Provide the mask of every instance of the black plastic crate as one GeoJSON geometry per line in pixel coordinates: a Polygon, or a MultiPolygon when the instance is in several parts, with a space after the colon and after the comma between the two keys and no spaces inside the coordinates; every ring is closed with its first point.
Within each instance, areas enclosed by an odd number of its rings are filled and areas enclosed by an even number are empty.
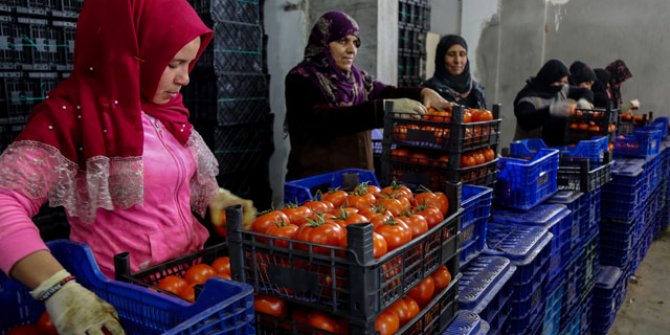
{"type": "Polygon", "coordinates": [[[16,18],[8,15],[0,15],[0,69],[11,70],[17,69],[17,65],[23,63],[25,59],[21,38],[20,30],[16,22],[16,18]]]}
{"type": "Polygon", "coordinates": [[[258,24],[262,24],[262,17],[263,1],[259,0],[220,0],[215,1],[211,9],[213,19],[217,21],[231,21],[258,24]]]}
{"type": "Polygon", "coordinates": [[[452,110],[450,116],[443,116],[426,114],[419,119],[411,118],[406,114],[394,113],[392,103],[388,103],[385,107],[384,137],[385,141],[418,148],[425,148],[441,150],[451,153],[465,151],[498,144],[500,135],[499,129],[502,121],[500,117],[500,105],[494,105],[492,111],[493,119],[489,121],[469,122],[463,121],[467,110],[461,106],[455,106],[452,110]]]}
{"type": "MultiPolygon", "coordinates": [[[[458,309],[457,302],[457,287],[459,283],[461,275],[459,274],[453,279],[449,285],[437,294],[429,304],[420,310],[419,314],[399,329],[395,334],[411,335],[416,334],[442,334],[454,318],[458,309]]],[[[261,335],[308,334],[336,334],[321,330],[302,323],[296,319],[280,318],[256,312],[256,326],[257,334],[261,335]]],[[[377,334],[374,328],[374,324],[371,324],[368,329],[359,326],[351,328],[347,320],[341,320],[343,325],[349,326],[350,334],[377,334]]]]}
{"type": "Polygon", "coordinates": [[[24,55],[21,66],[23,70],[30,70],[47,71],[52,69],[53,61],[57,59],[57,30],[52,27],[47,19],[43,19],[23,17],[17,17],[17,27],[24,55]]]}
{"type": "MultiPolygon", "coordinates": [[[[0,105],[5,106],[0,111],[0,118],[8,119],[14,117],[21,117],[24,121],[23,117],[27,115],[33,106],[35,98],[35,91],[34,82],[26,79],[24,73],[20,72],[0,72],[0,105]]],[[[9,122],[12,123],[20,123],[18,122],[9,122]]]]}
{"type": "Polygon", "coordinates": [[[447,218],[423,235],[377,259],[373,258],[372,234],[373,228],[371,224],[347,225],[348,248],[329,246],[294,240],[243,230],[240,207],[228,208],[226,213],[233,279],[251,284],[257,293],[277,296],[310,308],[318,309],[350,320],[351,324],[366,328],[371,322],[373,327],[375,317],[444,263],[454,278],[458,272],[457,232],[462,211],[460,207],[460,184],[445,190],[451,204],[447,218]],[[287,241],[286,247],[278,247],[279,240],[287,241]]]}
{"type": "Polygon", "coordinates": [[[13,6],[13,11],[18,14],[31,15],[46,16],[52,8],[52,1],[58,1],[56,0],[10,0],[10,6],[13,6]]]}
{"type": "Polygon", "coordinates": [[[218,124],[222,126],[258,122],[266,119],[270,112],[269,102],[267,97],[245,97],[241,98],[233,98],[219,99],[217,103],[217,116],[218,124]]]}
{"type": "Polygon", "coordinates": [[[63,18],[71,18],[75,19],[78,18],[81,8],[85,0],[51,0],[53,8],[52,13],[52,17],[63,18]]]}
{"type": "Polygon", "coordinates": [[[58,31],[57,38],[58,36],[57,45],[57,54],[55,62],[57,70],[61,71],[64,70],[72,70],[74,62],[74,58],[75,36],[77,24],[76,22],[62,21],[53,21],[53,28],[58,31]]]}
{"type": "Polygon", "coordinates": [[[33,84],[34,92],[31,100],[33,105],[37,104],[45,100],[47,96],[49,91],[50,91],[57,86],[61,79],[61,77],[58,72],[28,72],[27,75],[29,79],[33,84]]]}
{"type": "Polygon", "coordinates": [[[583,140],[589,140],[595,137],[607,136],[609,142],[613,144],[616,134],[618,121],[617,117],[620,110],[598,109],[577,109],[573,112],[571,112],[566,123],[565,132],[565,137],[568,143],[575,144],[583,140]]]}
{"type": "Polygon", "coordinates": [[[559,167],[557,175],[557,180],[558,188],[562,190],[570,190],[584,192],[592,192],[602,187],[611,180],[611,170],[614,163],[610,158],[610,152],[605,152],[606,157],[601,164],[591,162],[588,158],[562,157],[559,160],[559,167]]]}
{"type": "Polygon", "coordinates": [[[261,122],[259,123],[234,125],[232,126],[220,126],[215,128],[214,133],[214,152],[217,153],[225,152],[227,150],[235,150],[252,149],[257,150],[268,147],[272,140],[272,132],[273,122],[261,122]]]}
{"type": "Polygon", "coordinates": [[[214,39],[212,47],[214,55],[214,66],[217,71],[224,72],[261,72],[264,68],[264,35],[262,25],[228,22],[218,22],[214,24],[214,39]]]}
{"type": "Polygon", "coordinates": [[[475,166],[454,169],[442,166],[443,162],[432,159],[403,159],[399,160],[395,157],[391,156],[388,165],[384,154],[382,157],[382,170],[383,180],[387,182],[394,179],[416,186],[422,185],[432,189],[442,189],[445,182],[460,182],[464,184],[482,185],[491,187],[495,182],[498,171],[497,166],[498,158],[475,166]]]}
{"type": "Polygon", "coordinates": [[[218,95],[217,99],[244,98],[250,98],[269,97],[269,77],[267,74],[259,73],[222,73],[218,75],[217,81],[218,95]]]}

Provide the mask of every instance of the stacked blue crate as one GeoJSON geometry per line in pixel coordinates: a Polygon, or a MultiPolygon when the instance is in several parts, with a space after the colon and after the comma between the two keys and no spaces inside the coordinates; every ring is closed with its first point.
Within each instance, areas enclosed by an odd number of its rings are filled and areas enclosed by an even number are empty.
{"type": "Polygon", "coordinates": [[[453,321],[449,325],[442,335],[491,335],[489,324],[484,320],[482,320],[478,314],[471,311],[461,310],[457,314],[453,321]]]}
{"type": "Polygon", "coordinates": [[[485,251],[486,254],[507,257],[517,269],[512,279],[513,294],[511,300],[511,306],[512,310],[508,330],[502,333],[509,334],[531,334],[541,329],[543,323],[544,309],[544,285],[547,277],[551,248],[550,244],[553,236],[546,228],[537,226],[505,225],[490,223],[487,232],[487,241],[488,247],[485,251]]]}
{"type": "Polygon", "coordinates": [[[462,188],[462,200],[463,214],[461,218],[461,225],[459,231],[460,266],[463,267],[480,254],[486,244],[486,228],[491,213],[492,189],[488,187],[465,184],[462,188]]]}
{"type": "Polygon", "coordinates": [[[541,204],[528,211],[524,212],[502,209],[495,209],[493,215],[493,222],[499,224],[507,226],[515,225],[536,226],[544,227],[554,235],[551,243],[551,247],[547,281],[549,285],[547,288],[548,292],[552,292],[556,287],[560,285],[559,275],[565,267],[569,258],[571,249],[571,244],[569,241],[572,229],[571,222],[572,217],[571,212],[565,205],[557,204],[541,204]]]}
{"type": "Polygon", "coordinates": [[[624,272],[618,267],[603,266],[596,279],[596,284],[593,294],[593,300],[591,324],[591,333],[596,335],[603,334],[607,334],[609,330],[614,322],[616,315],[622,304],[625,298],[626,292],[626,277],[624,272]]]}
{"type": "Polygon", "coordinates": [[[479,256],[466,267],[461,269],[462,275],[459,285],[459,308],[469,310],[477,314],[490,325],[489,335],[505,334],[511,310],[511,300],[513,289],[511,280],[516,270],[508,258],[497,256],[479,256]]]}
{"type": "Polygon", "coordinates": [[[585,193],[567,190],[563,190],[556,193],[554,196],[547,200],[547,203],[554,204],[561,204],[566,206],[571,212],[571,219],[570,232],[568,241],[571,249],[571,255],[570,259],[574,258],[573,254],[578,257],[580,251],[581,241],[580,226],[581,222],[588,222],[590,214],[588,204],[589,197],[585,193]]]}

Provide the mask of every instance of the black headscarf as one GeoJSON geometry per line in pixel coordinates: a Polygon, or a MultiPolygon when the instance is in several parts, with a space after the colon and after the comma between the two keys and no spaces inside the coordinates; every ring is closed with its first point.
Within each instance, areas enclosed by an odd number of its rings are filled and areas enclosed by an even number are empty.
{"type": "Polygon", "coordinates": [[[617,59],[611,63],[606,66],[606,70],[610,72],[611,76],[610,81],[611,86],[610,88],[612,95],[612,100],[616,103],[617,107],[622,103],[622,97],[620,87],[614,87],[620,84],[626,80],[632,77],[632,74],[623,60],[617,59]]]}
{"type": "Polygon", "coordinates": [[[445,62],[445,56],[450,47],[456,44],[460,45],[467,51],[468,49],[466,41],[462,37],[455,35],[447,35],[442,37],[436,49],[435,62],[435,72],[433,78],[434,83],[438,85],[444,85],[459,93],[467,93],[472,87],[472,82],[469,65],[470,63],[468,59],[463,72],[458,77],[451,74],[446,67],[445,62]]]}
{"type": "Polygon", "coordinates": [[[544,98],[554,98],[561,91],[562,86],[553,87],[551,84],[559,80],[565,76],[569,75],[568,69],[560,60],[552,59],[544,64],[535,77],[532,77],[528,79],[525,86],[517,95],[514,101],[514,105],[516,105],[519,99],[529,96],[544,98]]]}
{"type": "Polygon", "coordinates": [[[580,61],[575,61],[570,67],[569,72],[570,70],[570,84],[576,86],[584,82],[593,81],[595,82],[597,80],[596,76],[594,72],[590,66],[580,61]]]}

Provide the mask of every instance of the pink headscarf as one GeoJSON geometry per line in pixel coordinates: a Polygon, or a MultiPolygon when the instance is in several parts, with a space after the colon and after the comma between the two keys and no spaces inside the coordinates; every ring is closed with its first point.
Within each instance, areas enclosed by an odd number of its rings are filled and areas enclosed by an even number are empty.
{"type": "MultiPolygon", "coordinates": [[[[88,222],[93,221],[97,208],[126,208],[143,202],[143,133],[141,115],[143,111],[161,121],[180,142],[186,145],[191,137],[191,126],[188,121],[189,113],[183,104],[181,95],[164,105],[156,105],[151,102],[165,67],[181,48],[197,37],[201,38],[200,56],[212,38],[212,32],[201,20],[186,0],[87,0],[81,9],[76,36],[74,68],[69,78],[50,92],[46,100],[34,109],[25,129],[3,155],[16,154],[13,158],[0,159],[0,187],[20,189],[33,198],[48,196],[51,206],[64,205],[70,214],[88,222]],[[16,173],[3,177],[2,172],[10,171],[18,158],[49,152],[47,157],[59,172],[56,177],[52,171],[44,171],[45,176],[27,176],[16,173]]],[[[200,174],[205,173],[201,169],[202,157],[195,157],[200,174]]],[[[198,135],[195,145],[204,145],[198,135]]],[[[207,174],[216,173],[210,168],[207,174]]]]}

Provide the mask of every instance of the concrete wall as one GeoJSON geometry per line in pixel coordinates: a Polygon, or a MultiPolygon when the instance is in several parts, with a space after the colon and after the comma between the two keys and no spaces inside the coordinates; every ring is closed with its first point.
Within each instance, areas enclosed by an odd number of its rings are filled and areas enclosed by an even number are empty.
{"type": "Polygon", "coordinates": [[[367,71],[377,79],[390,84],[397,84],[398,16],[398,1],[380,0],[313,0],[283,0],[281,1],[264,1],[265,30],[268,37],[268,70],[271,77],[270,88],[270,98],[271,110],[275,114],[274,129],[275,151],[270,160],[270,179],[273,192],[273,202],[278,205],[282,202],[287,160],[290,149],[289,139],[284,127],[285,114],[284,79],[289,70],[303,59],[303,53],[309,34],[314,23],[324,12],[335,9],[345,11],[357,21],[360,27],[362,44],[355,63],[360,68],[367,71]]]}

